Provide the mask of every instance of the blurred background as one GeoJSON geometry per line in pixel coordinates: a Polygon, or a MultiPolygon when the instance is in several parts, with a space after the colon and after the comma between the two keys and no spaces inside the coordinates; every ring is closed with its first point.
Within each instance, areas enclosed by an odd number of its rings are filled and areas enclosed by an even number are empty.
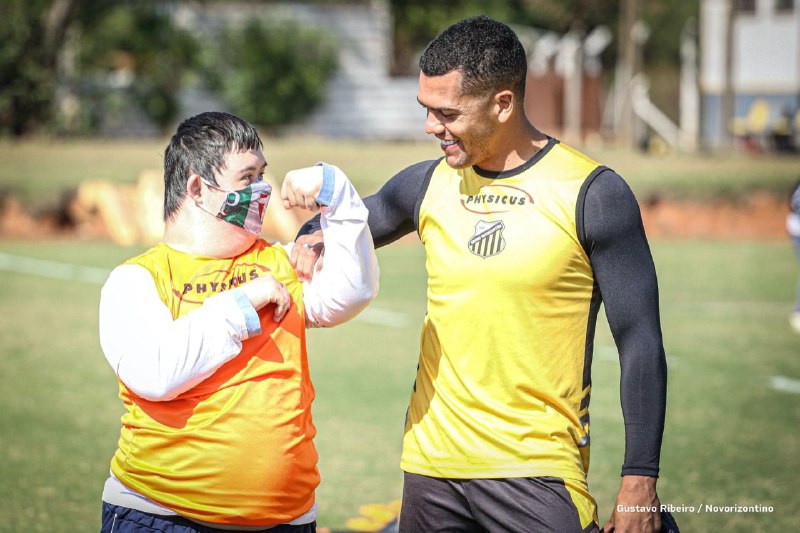
{"type": "MultiPolygon", "coordinates": [[[[287,170],[325,160],[344,169],[364,196],[375,191],[396,172],[417,161],[439,157],[441,151],[423,133],[424,112],[416,100],[419,53],[440,30],[465,17],[484,13],[513,26],[529,57],[526,113],[539,129],[582,150],[625,176],[638,197],[659,274],[662,320],[670,374],[667,422],[659,487],[662,503],[682,507],[675,516],[684,531],[786,531],[800,528],[795,494],[800,438],[800,336],[790,325],[799,270],[786,229],[790,190],[800,175],[800,6],[793,0],[450,0],[186,1],[168,0],[4,0],[0,5],[0,517],[0,531],[95,531],[99,529],[100,493],[116,443],[121,412],[114,374],[104,361],[97,339],[97,304],[101,285],[111,268],[161,239],[162,153],[179,121],[206,110],[230,111],[257,125],[264,141],[270,181],[278,184],[287,170]],[[736,506],[767,506],[764,512],[736,512],[736,506]]],[[[415,235],[380,251],[381,293],[369,310],[343,327],[309,333],[322,483],[318,493],[321,527],[375,529],[392,516],[401,486],[399,462],[404,414],[415,373],[425,298],[424,256],[415,235]]],[[[607,327],[598,326],[593,373],[591,488],[606,520],[616,494],[624,448],[616,348],[607,327]]],[[[270,240],[291,241],[304,217],[272,202],[263,235],[270,240]]]]}

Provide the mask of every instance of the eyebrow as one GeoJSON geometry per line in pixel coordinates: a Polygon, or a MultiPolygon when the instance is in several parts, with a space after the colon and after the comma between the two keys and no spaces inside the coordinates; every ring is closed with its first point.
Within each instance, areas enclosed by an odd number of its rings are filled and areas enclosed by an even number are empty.
{"type": "Polygon", "coordinates": [[[455,111],[458,109],[447,106],[441,106],[437,107],[429,106],[424,103],[417,96],[417,101],[421,106],[434,111],[441,111],[450,110],[455,111]]]}
{"type": "Polygon", "coordinates": [[[269,164],[265,161],[266,162],[262,165],[257,166],[259,167],[253,166],[248,166],[241,169],[237,172],[241,175],[241,174],[248,173],[256,171],[263,171],[268,165],[269,164]]]}

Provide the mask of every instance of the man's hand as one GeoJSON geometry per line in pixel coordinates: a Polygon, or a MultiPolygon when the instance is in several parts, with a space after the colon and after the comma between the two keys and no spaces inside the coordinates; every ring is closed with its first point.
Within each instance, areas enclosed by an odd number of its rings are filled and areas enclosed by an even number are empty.
{"type": "Polygon", "coordinates": [[[275,304],[276,306],[273,318],[277,323],[284,317],[291,305],[291,298],[288,291],[284,285],[280,283],[271,276],[262,276],[240,286],[244,291],[249,300],[257,311],[269,304],[275,304]]]}
{"type": "Polygon", "coordinates": [[[603,527],[603,533],[659,533],[661,529],[660,510],[660,503],[656,491],[656,482],[657,478],[653,477],[628,475],[622,477],[622,481],[611,517],[603,527]]]}
{"type": "Polygon", "coordinates": [[[314,212],[318,211],[320,207],[316,200],[321,190],[323,182],[323,167],[320,165],[317,166],[289,171],[286,175],[281,188],[281,195],[285,209],[290,209],[293,207],[299,207],[314,212]]]}
{"type": "Polygon", "coordinates": [[[292,265],[297,273],[299,279],[302,281],[311,279],[315,271],[319,271],[322,267],[323,262],[324,250],[323,234],[321,229],[313,233],[301,236],[297,238],[291,252],[290,259],[292,265]]]}

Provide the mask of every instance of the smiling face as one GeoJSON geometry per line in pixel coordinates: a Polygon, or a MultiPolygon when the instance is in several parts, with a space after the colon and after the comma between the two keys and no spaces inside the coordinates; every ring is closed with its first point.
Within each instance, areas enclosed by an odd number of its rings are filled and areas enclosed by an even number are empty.
{"type": "Polygon", "coordinates": [[[462,74],[456,70],[439,76],[428,76],[421,72],[419,82],[418,101],[426,110],[425,132],[436,136],[441,142],[440,146],[444,152],[447,164],[453,168],[459,169],[475,165],[485,168],[481,163],[486,163],[495,156],[496,135],[499,123],[495,111],[494,95],[470,96],[462,92],[462,74]]]}

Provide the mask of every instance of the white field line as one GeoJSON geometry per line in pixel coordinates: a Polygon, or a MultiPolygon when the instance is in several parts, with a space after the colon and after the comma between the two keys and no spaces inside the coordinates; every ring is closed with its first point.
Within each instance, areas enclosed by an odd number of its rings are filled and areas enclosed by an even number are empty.
{"type": "Polygon", "coordinates": [[[371,305],[359,314],[354,320],[365,322],[373,324],[398,328],[403,328],[411,325],[411,322],[407,314],[380,308],[373,305],[371,305]]]}
{"type": "MultiPolygon", "coordinates": [[[[94,267],[80,266],[59,262],[15,255],[0,252],[0,271],[4,271],[36,276],[50,279],[85,282],[95,284],[103,284],[110,274],[110,270],[94,267]]],[[[399,328],[407,327],[410,323],[409,318],[406,314],[370,306],[352,320],[378,325],[399,328]]]]}
{"type": "Polygon", "coordinates": [[[94,267],[77,266],[65,263],[7,254],[0,252],[0,270],[36,276],[45,278],[72,281],[79,281],[97,284],[103,284],[111,271],[94,267]]]}
{"type": "Polygon", "coordinates": [[[796,394],[800,394],[800,380],[783,376],[772,376],[770,379],[770,384],[772,388],[778,391],[796,394]]]}
{"type": "MultiPolygon", "coordinates": [[[[58,262],[8,254],[0,252],[0,270],[23,274],[34,275],[45,278],[103,284],[111,271],[102,268],[81,266],[58,262]]],[[[402,328],[411,325],[407,314],[371,306],[360,313],[354,320],[384,326],[402,328]]],[[[771,376],[770,383],[772,388],[780,391],[800,394],[800,380],[790,378],[783,376],[771,376]]],[[[599,345],[595,349],[595,359],[602,361],[618,361],[618,355],[615,347],[599,345]]],[[[674,357],[667,357],[673,367],[679,361],[674,357]]]]}

